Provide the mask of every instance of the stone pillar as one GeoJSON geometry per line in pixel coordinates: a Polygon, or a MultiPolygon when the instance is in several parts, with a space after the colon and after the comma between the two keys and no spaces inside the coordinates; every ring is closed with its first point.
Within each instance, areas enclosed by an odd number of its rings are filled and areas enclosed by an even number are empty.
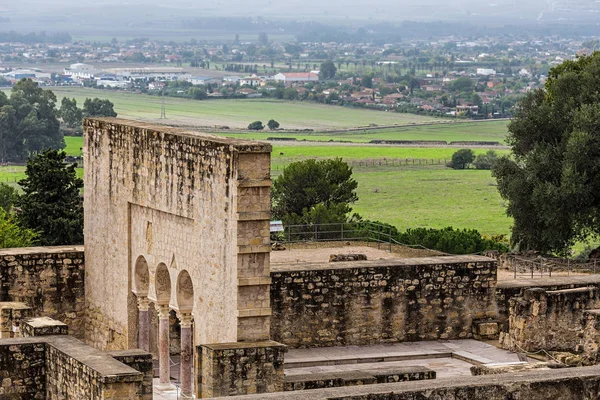
{"type": "Polygon", "coordinates": [[[159,364],[159,382],[162,384],[170,384],[170,371],[169,348],[169,306],[166,304],[157,304],[156,307],[158,312],[159,322],[158,342],[159,364]]]}
{"type": "Polygon", "coordinates": [[[180,372],[181,393],[185,396],[191,397],[193,393],[192,388],[193,353],[192,332],[192,315],[189,313],[177,313],[180,320],[181,334],[180,372]]]}
{"type": "Polygon", "coordinates": [[[149,301],[147,297],[143,296],[137,296],[138,304],[138,348],[139,348],[149,353],[149,301]]]}

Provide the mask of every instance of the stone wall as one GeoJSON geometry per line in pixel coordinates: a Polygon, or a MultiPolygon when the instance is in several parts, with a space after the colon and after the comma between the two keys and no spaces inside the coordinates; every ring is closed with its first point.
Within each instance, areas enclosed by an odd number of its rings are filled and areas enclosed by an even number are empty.
{"type": "Polygon", "coordinates": [[[280,392],[284,390],[284,356],[287,349],[284,345],[270,341],[265,341],[258,343],[230,343],[199,346],[196,351],[196,370],[202,372],[197,374],[196,389],[196,398],[218,397],[238,395],[280,392]]]}
{"type": "Polygon", "coordinates": [[[83,246],[61,246],[57,247],[44,247],[5,249],[0,249],[0,302],[21,302],[32,308],[31,315],[36,316],[47,316],[65,322],[70,328],[71,334],[82,339],[84,328],[84,278],[85,270],[83,246]]]}
{"type": "Polygon", "coordinates": [[[202,329],[194,329],[194,344],[269,339],[270,307],[255,307],[253,297],[257,291],[264,293],[259,297],[268,298],[269,291],[270,144],[231,139],[195,132],[116,119],[86,119],[84,123],[85,201],[86,207],[84,229],[86,240],[86,340],[99,348],[120,349],[136,347],[137,319],[136,295],[149,298],[154,303],[168,304],[172,310],[191,311],[196,321],[201,321],[202,329]]]}
{"type": "Polygon", "coordinates": [[[539,288],[535,288],[524,290],[521,296],[513,297],[509,303],[509,329],[501,334],[501,343],[503,347],[515,351],[537,351],[542,349],[549,351],[565,351],[570,352],[579,351],[582,343],[582,336],[585,310],[600,308],[600,290],[595,287],[583,287],[579,288],[552,291],[539,288]]]}
{"type": "Polygon", "coordinates": [[[600,398],[600,366],[550,370],[533,370],[526,373],[448,378],[421,381],[325,389],[318,389],[307,391],[277,393],[247,396],[232,396],[229,400],[419,400],[432,399],[455,400],[479,399],[492,400],[546,400],[550,399],[563,400],[595,400],[600,398]]]}
{"type": "Polygon", "coordinates": [[[45,344],[27,339],[6,339],[0,341],[0,399],[13,400],[45,399],[46,393],[45,358],[45,344]]]}
{"type": "Polygon", "coordinates": [[[142,393],[141,400],[153,400],[153,374],[154,376],[152,355],[138,349],[132,349],[130,350],[114,351],[108,353],[111,357],[143,374],[142,393]]]}
{"type": "Polygon", "coordinates": [[[489,258],[478,256],[456,256],[397,260],[387,260],[294,265],[274,268],[272,272],[271,301],[273,316],[271,323],[272,339],[293,347],[309,347],[370,344],[407,341],[468,338],[472,336],[473,321],[496,317],[494,297],[496,281],[496,262],[489,258]]]}

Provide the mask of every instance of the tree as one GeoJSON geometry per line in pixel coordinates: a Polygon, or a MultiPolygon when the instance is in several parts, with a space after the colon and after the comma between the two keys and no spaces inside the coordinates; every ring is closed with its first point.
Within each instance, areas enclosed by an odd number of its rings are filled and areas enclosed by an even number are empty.
{"type": "Polygon", "coordinates": [[[451,168],[456,169],[463,169],[467,168],[469,164],[473,162],[475,158],[473,151],[470,149],[462,149],[457,151],[452,155],[452,159],[450,165],[451,168]]]}
{"type": "Polygon", "coordinates": [[[0,208],[0,248],[30,247],[36,244],[39,235],[36,231],[29,229],[25,229],[19,226],[19,225],[11,214],[2,208],[0,208]]]}
{"type": "Polygon", "coordinates": [[[76,176],[76,164],[66,165],[64,161],[66,155],[64,151],[47,150],[27,162],[26,171],[27,177],[19,182],[24,192],[19,198],[17,204],[21,209],[18,219],[22,227],[40,231],[40,245],[56,245],[83,244],[83,206],[80,196],[80,191],[83,187],[83,181],[76,176]]]}
{"type": "Polygon", "coordinates": [[[267,125],[270,130],[275,130],[279,128],[280,126],[280,124],[276,121],[272,119],[268,121],[267,125]]]}
{"type": "Polygon", "coordinates": [[[34,155],[47,148],[60,149],[65,147],[64,138],[60,128],[60,124],[56,116],[55,102],[56,98],[52,91],[40,88],[38,84],[28,79],[23,79],[14,85],[9,100],[4,94],[0,94],[0,159],[5,161],[9,159],[23,160],[28,156],[34,155]]]}
{"type": "Polygon", "coordinates": [[[282,174],[274,181],[272,197],[274,217],[283,219],[286,223],[291,220],[297,221],[300,217],[302,223],[315,223],[317,215],[320,221],[339,222],[344,222],[348,213],[352,210],[350,205],[358,200],[355,190],[358,184],[352,177],[352,168],[340,158],[335,159],[317,160],[311,159],[291,163],[283,169],[282,174]]]}
{"type": "Polygon", "coordinates": [[[78,126],[81,126],[83,117],[83,111],[77,107],[77,102],[75,98],[71,99],[64,97],[61,101],[61,107],[59,111],[59,115],[65,124],[70,128],[74,128],[78,126]]]}
{"type": "Polygon", "coordinates": [[[10,212],[12,208],[16,202],[18,198],[18,191],[13,187],[3,183],[0,183],[0,209],[7,211],[5,212],[10,212]]]}
{"type": "Polygon", "coordinates": [[[264,128],[262,121],[254,121],[248,125],[248,129],[251,130],[263,130],[264,128]]]}
{"type": "Polygon", "coordinates": [[[474,85],[473,81],[470,78],[466,77],[460,77],[455,80],[449,85],[451,91],[458,92],[469,92],[469,93],[473,91],[474,85]]]}
{"type": "Polygon", "coordinates": [[[373,74],[367,74],[363,76],[361,80],[362,85],[367,88],[372,88],[373,86],[373,74]]]}
{"type": "Polygon", "coordinates": [[[258,41],[261,46],[268,46],[269,44],[269,40],[268,35],[264,32],[262,32],[259,34],[258,41]]]}
{"type": "Polygon", "coordinates": [[[529,93],[518,104],[514,118],[509,124],[507,141],[512,149],[512,156],[499,159],[493,170],[501,196],[508,201],[507,214],[514,218],[511,241],[521,248],[565,253],[575,242],[600,234],[600,135],[600,53],[596,52],[589,56],[581,57],[574,61],[567,61],[550,70],[545,87],[529,93]]]}
{"type": "Polygon", "coordinates": [[[83,109],[83,113],[85,117],[117,117],[117,114],[114,110],[114,104],[107,99],[104,100],[97,98],[92,99],[86,98],[83,109]]]}
{"type": "Polygon", "coordinates": [[[335,65],[331,60],[327,60],[321,64],[319,72],[319,77],[322,81],[323,80],[333,79],[337,73],[337,69],[335,65]]]}
{"type": "Polygon", "coordinates": [[[492,150],[488,150],[485,154],[480,154],[476,156],[474,163],[475,168],[479,170],[491,170],[494,166],[497,160],[498,160],[498,156],[496,152],[492,150]]]}

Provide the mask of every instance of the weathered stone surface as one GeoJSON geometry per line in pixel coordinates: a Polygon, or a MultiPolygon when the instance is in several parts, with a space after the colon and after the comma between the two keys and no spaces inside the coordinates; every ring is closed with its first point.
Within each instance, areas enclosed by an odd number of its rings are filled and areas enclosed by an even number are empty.
{"type": "Polygon", "coordinates": [[[32,309],[24,303],[18,302],[0,302],[0,338],[8,338],[21,336],[20,332],[22,321],[32,316],[32,309]]]}
{"type": "Polygon", "coordinates": [[[364,254],[331,254],[329,258],[329,262],[335,262],[354,261],[366,261],[368,257],[364,254]]]}
{"type": "Polygon", "coordinates": [[[521,363],[499,364],[477,365],[470,368],[471,373],[473,376],[486,375],[493,375],[527,371],[538,369],[549,369],[548,362],[537,362],[531,363],[523,362],[521,363]]]}
{"type": "Polygon", "coordinates": [[[84,280],[85,268],[83,246],[59,246],[57,247],[42,247],[7,249],[0,249],[0,300],[6,302],[21,302],[32,308],[28,316],[46,316],[62,321],[69,326],[71,334],[83,339],[85,302],[84,297],[84,280]]]}
{"type": "Polygon", "coordinates": [[[600,290],[595,287],[584,287],[575,289],[553,290],[547,290],[540,288],[535,288],[524,290],[521,296],[510,299],[509,320],[509,329],[501,334],[500,338],[502,347],[518,352],[543,350],[550,351],[556,351],[575,352],[580,350],[585,309],[600,308],[600,290]]]}
{"type": "Polygon", "coordinates": [[[534,400],[595,400],[600,398],[600,366],[592,367],[570,368],[555,370],[534,370],[524,373],[461,377],[398,383],[335,388],[244,396],[231,397],[231,400],[419,400],[431,399],[442,400],[515,400],[519,399],[534,400]]]}
{"type": "Polygon", "coordinates": [[[196,369],[202,372],[197,375],[196,394],[197,398],[210,397],[219,397],[236,395],[281,392],[284,388],[284,355],[287,350],[287,346],[271,341],[266,341],[255,343],[229,343],[198,346],[196,350],[196,369]]]}
{"type": "Polygon", "coordinates": [[[68,326],[62,322],[48,317],[38,317],[24,320],[21,326],[21,337],[33,337],[53,335],[68,335],[68,326]]]}
{"type": "MultiPolygon", "coordinates": [[[[172,310],[191,312],[195,321],[202,321],[202,329],[193,329],[195,344],[269,339],[270,307],[252,308],[253,299],[245,299],[247,290],[238,292],[238,286],[257,286],[255,291],[262,291],[267,299],[269,291],[270,213],[270,144],[239,140],[138,122],[107,118],[84,120],[84,174],[86,211],[84,224],[87,260],[86,283],[86,341],[102,349],[124,349],[137,346],[138,310],[133,292],[155,303],[168,304],[172,310]],[[242,282],[240,278],[259,280],[242,282]]],[[[173,351],[180,343],[173,335],[170,345],[173,351]]],[[[155,338],[149,336],[150,349],[155,338]]]]}
{"type": "Polygon", "coordinates": [[[485,257],[475,256],[456,256],[413,259],[364,261],[284,266],[274,267],[272,272],[271,303],[273,314],[271,329],[273,339],[294,348],[349,345],[362,345],[408,341],[467,338],[472,337],[472,321],[497,317],[494,296],[496,281],[496,261],[485,257]]]}
{"type": "Polygon", "coordinates": [[[45,349],[45,343],[34,342],[18,339],[4,339],[0,341],[0,399],[15,400],[46,399],[45,349]]]}
{"type": "Polygon", "coordinates": [[[132,349],[128,350],[114,351],[106,353],[118,361],[142,373],[143,377],[141,400],[152,400],[153,396],[153,362],[151,354],[142,350],[136,349],[132,349]]]}

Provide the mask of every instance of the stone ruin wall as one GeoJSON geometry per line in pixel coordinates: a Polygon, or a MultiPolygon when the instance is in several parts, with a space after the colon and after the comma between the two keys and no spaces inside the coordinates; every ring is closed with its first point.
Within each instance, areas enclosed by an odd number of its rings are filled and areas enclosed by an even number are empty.
{"type": "MultiPolygon", "coordinates": [[[[501,346],[516,352],[533,352],[541,350],[552,351],[579,352],[583,351],[584,337],[584,330],[588,330],[588,338],[599,332],[594,332],[596,324],[592,315],[587,328],[588,320],[587,310],[597,310],[600,306],[600,289],[592,286],[561,290],[548,290],[544,288],[532,288],[523,290],[520,296],[513,297],[509,302],[509,317],[508,322],[509,328],[501,333],[501,346]]],[[[593,346],[592,341],[588,341],[589,349],[593,346]]]]}
{"type": "Polygon", "coordinates": [[[141,257],[147,265],[149,276],[142,294],[156,303],[157,293],[155,285],[157,267],[163,265],[168,271],[168,277],[160,276],[162,285],[170,287],[169,302],[171,309],[178,309],[182,299],[177,297],[179,273],[187,270],[193,284],[194,343],[213,343],[268,339],[269,318],[268,299],[270,188],[270,145],[236,140],[116,119],[88,119],[84,121],[85,203],[85,214],[86,268],[86,340],[100,348],[123,349],[136,346],[137,313],[135,276],[132,271],[141,257]],[[251,301],[252,296],[267,298],[266,302],[251,301]]]}
{"type": "Polygon", "coordinates": [[[84,338],[84,283],[85,267],[83,246],[60,246],[56,247],[41,247],[0,250],[0,302],[22,302],[31,307],[32,316],[47,316],[64,322],[68,325],[72,335],[79,338],[84,338]]]}
{"type": "Polygon", "coordinates": [[[473,336],[473,322],[477,320],[495,319],[497,315],[494,296],[496,283],[496,261],[488,258],[477,256],[457,256],[453,257],[377,261],[279,267],[273,270],[271,291],[273,315],[271,330],[273,339],[294,348],[348,345],[364,345],[408,341],[469,338],[473,336]]]}

